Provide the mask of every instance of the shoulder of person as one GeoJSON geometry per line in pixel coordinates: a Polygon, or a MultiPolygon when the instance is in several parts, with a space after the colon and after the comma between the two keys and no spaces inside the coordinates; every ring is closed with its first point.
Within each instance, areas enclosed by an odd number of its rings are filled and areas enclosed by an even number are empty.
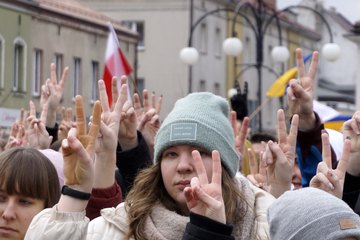
{"type": "Polygon", "coordinates": [[[128,230],[128,222],[127,215],[124,202],[122,202],[115,208],[106,208],[101,210],[101,216],[94,219],[90,222],[88,230],[88,235],[89,239],[107,239],[108,236],[112,236],[115,239],[122,239],[125,235],[128,230]]]}

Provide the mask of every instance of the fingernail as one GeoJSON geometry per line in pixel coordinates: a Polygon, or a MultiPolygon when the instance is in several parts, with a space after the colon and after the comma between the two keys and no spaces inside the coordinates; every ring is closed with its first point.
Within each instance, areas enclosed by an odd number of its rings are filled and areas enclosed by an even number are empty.
{"type": "Polygon", "coordinates": [[[331,190],[334,190],[335,189],[333,185],[334,184],[329,183],[328,185],[331,190]]]}

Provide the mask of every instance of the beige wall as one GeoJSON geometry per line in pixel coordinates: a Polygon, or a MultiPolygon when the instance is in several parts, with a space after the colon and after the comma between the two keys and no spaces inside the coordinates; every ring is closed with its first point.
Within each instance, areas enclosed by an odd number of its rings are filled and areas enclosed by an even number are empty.
{"type": "MultiPolygon", "coordinates": [[[[63,106],[72,107],[74,103],[73,96],[74,56],[81,59],[82,82],[80,92],[83,97],[86,114],[88,116],[91,114],[92,104],[90,100],[90,95],[92,87],[92,61],[97,61],[99,64],[99,77],[101,78],[103,73],[105,52],[108,33],[108,29],[106,25],[100,25],[89,22],[84,22],[60,15],[56,15],[46,11],[26,11],[20,8],[12,10],[0,6],[0,34],[5,38],[6,42],[5,51],[5,87],[2,91],[0,97],[0,107],[17,109],[21,107],[28,109],[28,103],[30,99],[34,101],[39,111],[39,96],[33,96],[32,84],[33,78],[33,54],[35,48],[43,50],[43,77],[42,84],[50,75],[50,63],[55,61],[55,53],[59,53],[63,55],[63,62],[64,66],[69,66],[70,70],[65,87],[63,106]],[[21,37],[27,42],[27,62],[26,66],[27,72],[27,88],[25,94],[16,94],[12,93],[13,66],[13,48],[12,44],[13,40],[17,35],[21,37]],[[21,26],[18,26],[17,19],[20,14],[22,18],[21,26]],[[7,21],[1,21],[3,17],[7,21]]],[[[134,63],[135,59],[135,54],[136,34],[121,34],[120,40],[123,51],[130,63],[134,63]]]]}

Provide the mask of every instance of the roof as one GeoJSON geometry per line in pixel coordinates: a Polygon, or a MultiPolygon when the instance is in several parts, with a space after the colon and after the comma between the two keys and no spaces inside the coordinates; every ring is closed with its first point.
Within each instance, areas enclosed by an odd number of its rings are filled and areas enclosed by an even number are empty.
{"type": "Polygon", "coordinates": [[[354,25],[344,16],[340,13],[337,12],[333,10],[328,10],[330,11],[326,11],[328,15],[332,17],[334,21],[335,21],[347,31],[351,31],[353,29],[354,25]]]}
{"type": "Polygon", "coordinates": [[[36,3],[39,8],[62,15],[63,15],[81,20],[106,27],[108,22],[111,22],[116,30],[119,31],[128,33],[130,35],[137,35],[136,33],[123,26],[122,26],[120,22],[109,17],[99,13],[75,0],[33,0],[28,2],[36,3]]]}

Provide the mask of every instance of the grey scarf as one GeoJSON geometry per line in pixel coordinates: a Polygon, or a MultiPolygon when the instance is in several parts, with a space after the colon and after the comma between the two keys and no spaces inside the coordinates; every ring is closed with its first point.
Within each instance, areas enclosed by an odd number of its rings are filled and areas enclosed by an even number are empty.
{"type": "MultiPolygon", "coordinates": [[[[146,220],[144,228],[145,235],[148,240],[176,240],[181,239],[184,233],[186,225],[189,221],[189,217],[183,216],[176,213],[177,212],[170,211],[161,205],[154,206],[154,208],[150,216],[146,220]]],[[[237,179],[238,185],[241,191],[244,195],[249,205],[248,209],[245,214],[246,215],[242,217],[241,221],[234,225],[233,233],[232,234],[236,240],[244,240],[255,239],[255,215],[253,209],[255,206],[255,196],[251,189],[250,189],[248,180],[242,176],[237,179]]],[[[239,210],[238,213],[244,215],[245,208],[244,203],[239,210]]]]}

